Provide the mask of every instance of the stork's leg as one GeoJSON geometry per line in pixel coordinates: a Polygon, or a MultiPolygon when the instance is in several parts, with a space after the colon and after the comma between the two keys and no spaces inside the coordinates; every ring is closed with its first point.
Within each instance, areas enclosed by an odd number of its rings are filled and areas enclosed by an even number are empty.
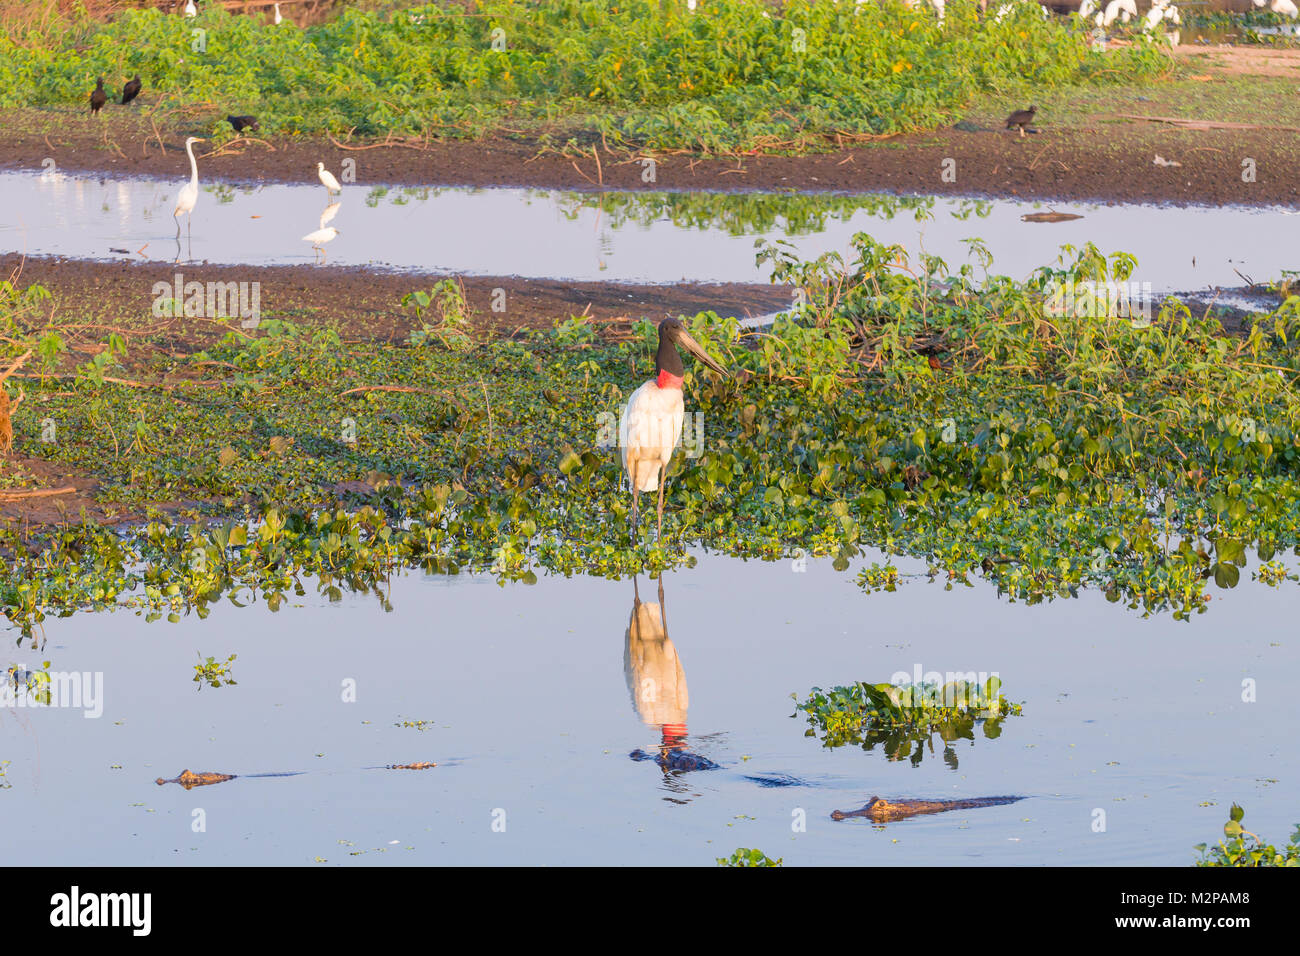
{"type": "Polygon", "coordinates": [[[181,226],[179,218],[179,215],[174,215],[174,217],[177,227],[176,239],[179,240],[181,233],[181,226]]]}
{"type": "Polygon", "coordinates": [[[1020,138],[1025,138],[1025,126],[1021,125],[1019,128],[1019,134],[1020,138]]]}
{"type": "Polygon", "coordinates": [[[657,512],[657,541],[661,538],[662,532],[662,521],[664,505],[664,493],[666,481],[666,466],[660,465],[660,471],[659,490],[657,512]]]}
{"type": "Polygon", "coordinates": [[[631,524],[630,531],[634,543],[638,535],[639,527],[639,492],[633,484],[633,501],[630,520],[631,524]]]}

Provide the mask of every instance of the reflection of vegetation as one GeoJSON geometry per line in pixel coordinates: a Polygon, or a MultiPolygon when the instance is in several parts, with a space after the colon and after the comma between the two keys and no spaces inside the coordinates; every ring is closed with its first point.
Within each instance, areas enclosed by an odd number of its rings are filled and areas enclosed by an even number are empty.
{"type": "Polygon", "coordinates": [[[959,763],[951,744],[962,739],[974,741],[977,725],[986,739],[996,739],[1001,733],[1001,722],[1008,716],[1021,714],[1021,706],[1007,701],[1000,693],[1001,680],[990,676],[983,685],[973,680],[954,680],[945,684],[927,683],[916,685],[869,684],[861,682],[850,686],[838,686],[826,691],[816,687],[798,707],[806,714],[810,727],[805,735],[814,736],[820,731],[823,745],[828,748],[857,744],[869,752],[879,745],[889,760],[909,760],[913,766],[921,764],[927,743],[933,754],[933,736],[937,734],[944,745],[943,759],[954,770],[959,763]]]}
{"type": "MultiPolygon", "coordinates": [[[[891,220],[901,213],[912,214],[917,221],[933,218],[937,198],[929,196],[898,196],[885,194],[843,195],[827,193],[746,193],[606,192],[598,193],[560,193],[558,198],[562,213],[573,219],[581,208],[598,208],[616,229],[629,223],[643,226],[666,220],[677,226],[698,229],[722,229],[732,236],[779,230],[790,236],[822,232],[830,220],[847,221],[860,211],[876,219],[891,220]]],[[[966,221],[972,214],[984,219],[990,212],[993,204],[985,200],[959,199],[952,217],[966,221]]]]}
{"type": "Polygon", "coordinates": [[[139,73],[150,81],[145,94],[175,97],[182,109],[208,116],[212,138],[226,140],[235,136],[214,104],[256,101],[263,131],[290,135],[352,132],[359,136],[472,136],[498,130],[544,132],[571,148],[590,149],[590,144],[728,152],[805,148],[950,123],[975,94],[1023,81],[1037,88],[1159,76],[1168,69],[1159,52],[1140,47],[1098,55],[1071,26],[1022,3],[1000,23],[980,17],[975,3],[952,3],[942,24],[929,11],[894,3],[855,5],[827,0],[711,0],[694,13],[654,0],[548,0],[523,5],[512,0],[479,0],[470,16],[460,4],[431,5],[398,12],[346,9],[336,20],[306,29],[283,29],[203,3],[197,19],[129,8],[103,23],[75,14],[31,19],[0,39],[0,105],[66,106],[84,99],[86,77],[139,73]],[[206,50],[193,56],[193,29],[205,30],[206,50]]]}
{"type": "Polygon", "coordinates": [[[773,860],[766,856],[760,849],[739,848],[728,858],[716,858],[717,865],[723,867],[773,867],[782,866],[783,858],[773,860]]]}
{"type": "Polygon", "coordinates": [[[1207,852],[1207,844],[1198,844],[1195,848],[1202,854],[1196,865],[1202,867],[1300,867],[1300,825],[1291,837],[1289,844],[1280,849],[1265,843],[1256,834],[1244,829],[1241,822],[1244,817],[1244,809],[1238,805],[1232,804],[1229,821],[1223,826],[1225,838],[1207,852]]]}

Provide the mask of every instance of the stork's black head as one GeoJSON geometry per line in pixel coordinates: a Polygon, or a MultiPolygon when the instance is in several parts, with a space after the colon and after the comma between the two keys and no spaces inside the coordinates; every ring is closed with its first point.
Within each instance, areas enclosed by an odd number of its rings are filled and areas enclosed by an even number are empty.
{"type": "Polygon", "coordinates": [[[662,321],[659,326],[659,342],[657,354],[657,371],[665,371],[679,378],[684,375],[684,367],[677,347],[684,348],[711,368],[725,375],[727,372],[725,368],[709,356],[687,331],[683,323],[678,318],[669,318],[662,321]]]}

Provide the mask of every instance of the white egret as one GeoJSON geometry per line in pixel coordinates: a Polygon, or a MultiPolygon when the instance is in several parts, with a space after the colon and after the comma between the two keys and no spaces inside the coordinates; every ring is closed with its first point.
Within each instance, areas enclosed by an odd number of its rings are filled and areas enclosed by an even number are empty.
{"type": "Polygon", "coordinates": [[[1181,16],[1177,6],[1172,3],[1164,7],[1163,14],[1164,19],[1177,25],[1181,25],[1181,16]]]}
{"type": "Polygon", "coordinates": [[[184,10],[184,15],[187,17],[197,17],[197,8],[195,5],[194,0],[187,0],[184,10]]]}
{"type": "Polygon", "coordinates": [[[1137,10],[1135,0],[1110,0],[1105,10],[1104,25],[1109,26],[1119,17],[1123,23],[1128,23],[1132,19],[1137,17],[1137,10]]]}
{"type": "Polygon", "coordinates": [[[1085,20],[1091,17],[1097,10],[1097,3],[1093,0],[1083,0],[1078,11],[1079,20],[1085,20]]]}
{"type": "Polygon", "coordinates": [[[327,243],[333,240],[341,232],[337,228],[331,226],[319,229],[302,237],[302,240],[311,242],[314,250],[320,253],[323,261],[325,251],[323,247],[327,243]]]}
{"type": "MultiPolygon", "coordinates": [[[[1300,17],[1300,9],[1293,0],[1273,0],[1268,4],[1270,11],[1293,18],[1300,17]]],[[[1265,5],[1264,0],[1254,0],[1255,6],[1262,7],[1265,5]]]]}
{"type": "Polygon", "coordinates": [[[180,236],[180,230],[179,215],[183,213],[187,215],[187,234],[189,233],[192,220],[192,213],[198,197],[198,179],[197,164],[192,149],[193,143],[205,141],[197,137],[188,137],[185,142],[185,148],[191,167],[191,178],[189,183],[182,187],[178,195],[176,205],[173,214],[177,224],[177,240],[180,236]]]}
{"type": "Polygon", "coordinates": [[[280,25],[283,21],[278,2],[273,4],[274,9],[273,22],[276,25],[280,25]]]}
{"type": "Polygon", "coordinates": [[[1144,18],[1143,28],[1143,32],[1151,32],[1161,23],[1164,17],[1164,11],[1162,7],[1158,5],[1153,5],[1144,18]]]}
{"type": "Polygon", "coordinates": [[[685,412],[682,390],[684,367],[677,349],[679,345],[714,370],[725,375],[727,370],[708,355],[689,334],[680,319],[670,318],[660,323],[655,378],[647,381],[632,394],[620,417],[619,440],[622,463],[633,497],[631,520],[633,535],[638,531],[639,494],[658,490],[657,531],[661,534],[667,468],[681,436],[685,412]]]}
{"type": "Polygon", "coordinates": [[[341,186],[336,178],[329,171],[324,168],[323,162],[318,162],[318,179],[331,195],[341,193],[341,186]]]}

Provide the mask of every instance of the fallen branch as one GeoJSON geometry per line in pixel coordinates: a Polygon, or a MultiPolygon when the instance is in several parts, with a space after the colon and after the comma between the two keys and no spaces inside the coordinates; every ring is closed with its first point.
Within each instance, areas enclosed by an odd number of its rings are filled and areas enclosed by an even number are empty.
{"type": "Polygon", "coordinates": [[[343,392],[339,395],[342,397],[362,392],[377,391],[437,395],[442,393],[435,391],[416,387],[391,385],[371,385],[357,387],[343,392]]]}
{"type": "Polygon", "coordinates": [[[51,489],[40,489],[21,491],[0,491],[0,503],[10,502],[28,499],[54,496],[75,493],[79,490],[72,486],[66,486],[61,488],[51,489]]]}

